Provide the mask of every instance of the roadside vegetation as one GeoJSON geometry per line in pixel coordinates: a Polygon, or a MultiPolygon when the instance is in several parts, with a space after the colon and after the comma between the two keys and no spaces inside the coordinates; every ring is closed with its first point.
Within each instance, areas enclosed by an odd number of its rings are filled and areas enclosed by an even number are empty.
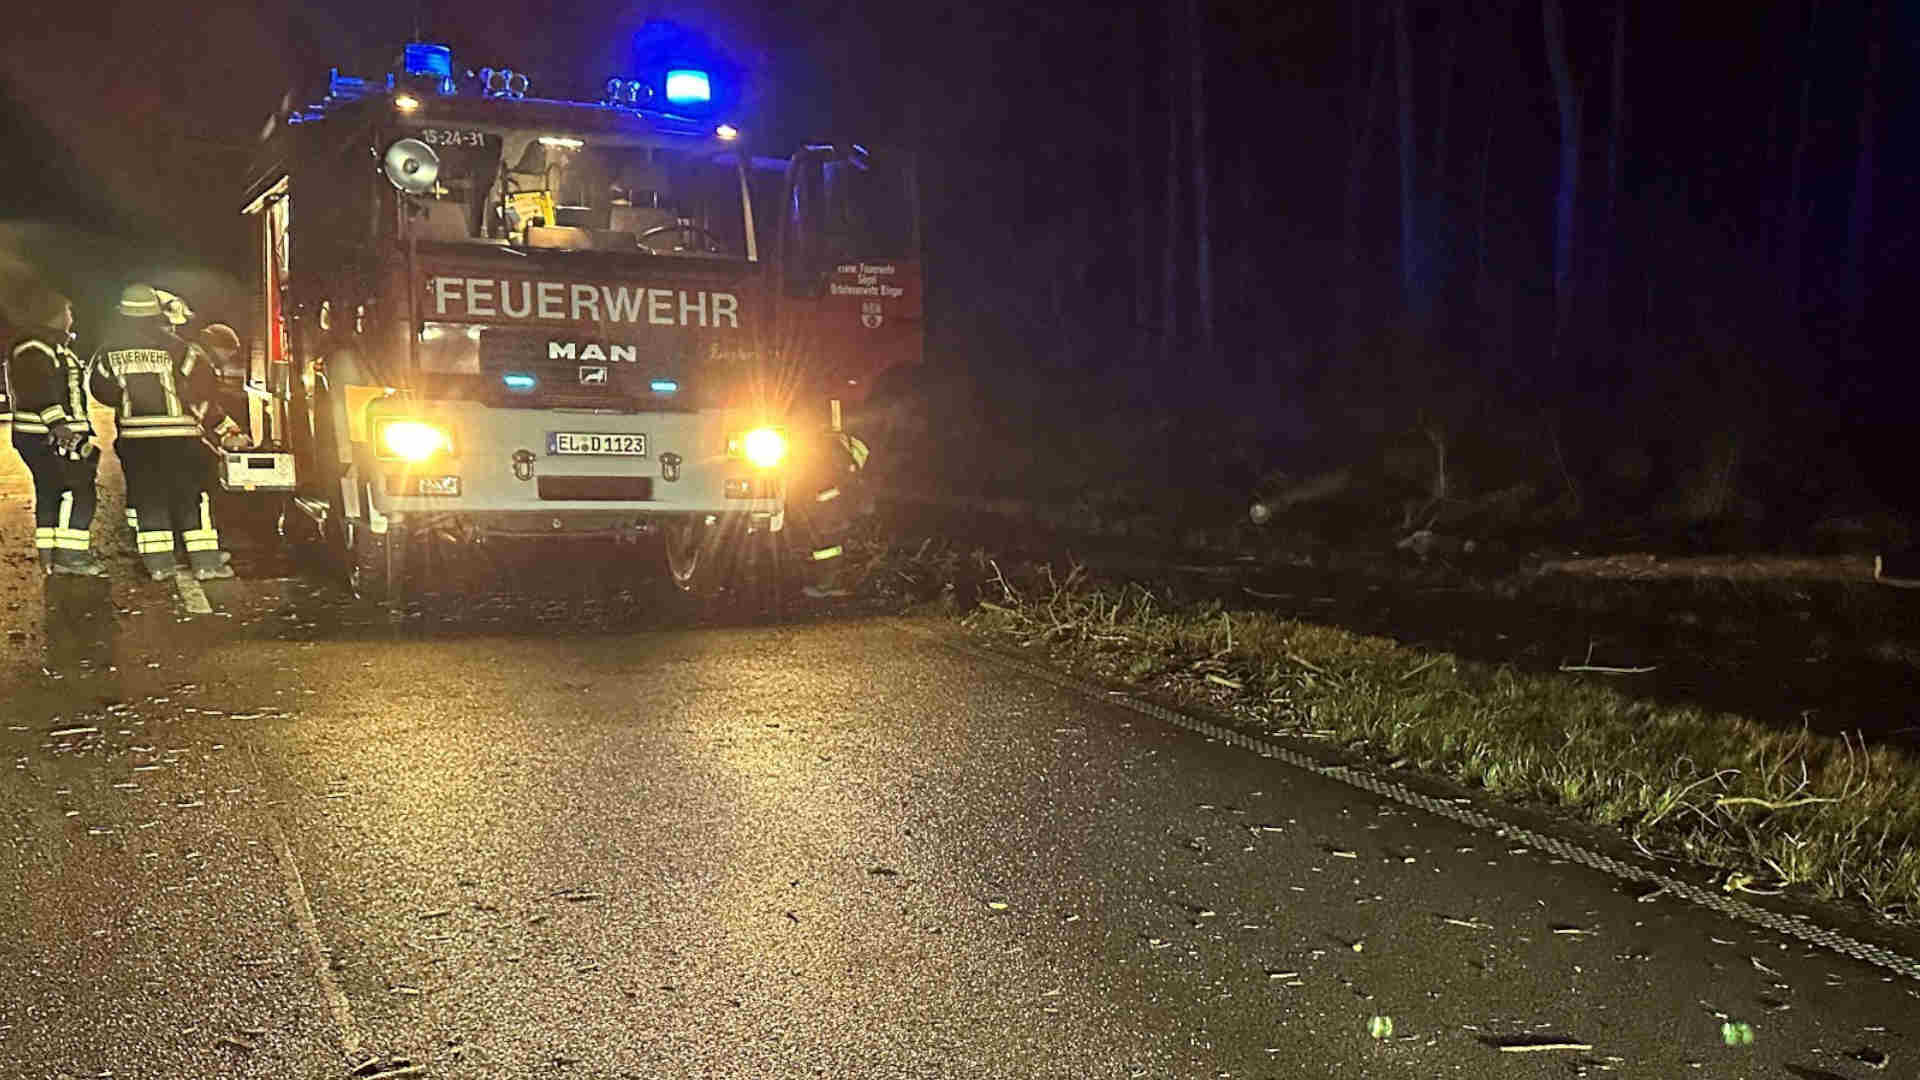
{"type": "Polygon", "coordinates": [[[1824,900],[1858,900],[1885,917],[1906,921],[1920,911],[1920,758],[1901,749],[1803,731],[1783,732],[1738,716],[1644,702],[1607,685],[1604,668],[1541,674],[1461,659],[1331,627],[1180,597],[1168,586],[1097,580],[1080,567],[1004,566],[984,550],[965,551],[928,541],[897,548],[873,541],[860,550],[864,592],[958,616],[969,630],[1008,645],[1043,651],[1055,664],[1226,715],[1249,732],[1322,740],[1398,768],[1413,768],[1508,799],[1549,807],[1618,832],[1649,853],[1712,867],[1730,892],[1804,891],[1824,900]]]}

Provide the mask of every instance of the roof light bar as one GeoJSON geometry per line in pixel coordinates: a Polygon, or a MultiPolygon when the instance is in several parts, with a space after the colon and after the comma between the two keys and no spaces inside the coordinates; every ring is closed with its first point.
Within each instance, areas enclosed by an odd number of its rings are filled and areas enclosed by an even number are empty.
{"type": "Polygon", "coordinates": [[[674,69],[667,72],[665,78],[665,97],[669,103],[677,105],[706,105],[712,101],[711,82],[707,72],[695,69],[674,69]]]}

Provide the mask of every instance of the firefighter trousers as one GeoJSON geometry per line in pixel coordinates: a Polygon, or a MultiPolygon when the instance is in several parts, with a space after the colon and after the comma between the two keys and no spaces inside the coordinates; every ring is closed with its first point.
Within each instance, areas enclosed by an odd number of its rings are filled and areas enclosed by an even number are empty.
{"type": "Polygon", "coordinates": [[[154,575],[170,574],[174,570],[175,530],[180,532],[191,568],[209,571],[223,565],[208,492],[204,451],[198,439],[186,437],[131,439],[122,437],[114,443],[126,476],[128,503],[137,516],[136,544],[145,566],[154,575]]]}
{"type": "Polygon", "coordinates": [[[13,441],[32,477],[35,500],[35,545],[43,564],[51,564],[53,553],[62,551],[84,553],[90,550],[90,528],[96,504],[96,480],[100,454],[91,451],[81,460],[76,461],[59,454],[44,435],[28,434],[13,441]]]}
{"type": "Polygon", "coordinates": [[[789,490],[788,517],[796,529],[813,588],[824,589],[834,586],[845,551],[845,543],[860,517],[871,510],[861,473],[866,457],[865,445],[834,432],[815,441],[804,467],[789,490]]]}

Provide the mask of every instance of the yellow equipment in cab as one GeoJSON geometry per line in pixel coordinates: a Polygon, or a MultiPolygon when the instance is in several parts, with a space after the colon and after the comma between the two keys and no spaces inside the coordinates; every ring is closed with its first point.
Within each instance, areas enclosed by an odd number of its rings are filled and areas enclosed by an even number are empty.
{"type": "Polygon", "coordinates": [[[520,235],[529,224],[538,224],[550,226],[556,224],[555,211],[555,201],[551,190],[513,192],[506,197],[505,212],[510,231],[520,235]]]}

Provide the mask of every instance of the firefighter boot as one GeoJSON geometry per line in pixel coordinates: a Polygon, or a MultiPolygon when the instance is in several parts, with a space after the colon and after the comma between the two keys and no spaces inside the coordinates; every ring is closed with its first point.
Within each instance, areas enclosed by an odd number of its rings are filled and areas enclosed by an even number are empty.
{"type": "Polygon", "coordinates": [[[38,548],[37,552],[39,564],[43,574],[50,574],[54,571],[55,559],[55,550],[51,548],[38,548]]]}
{"type": "Polygon", "coordinates": [[[142,554],[141,559],[145,570],[150,580],[158,582],[171,579],[175,571],[175,562],[173,552],[169,550],[165,552],[151,552],[142,554]]]}
{"type": "Polygon", "coordinates": [[[189,563],[195,578],[202,581],[231,578],[235,576],[230,566],[230,553],[213,549],[212,551],[189,552],[189,563]]]}
{"type": "Polygon", "coordinates": [[[843,546],[837,544],[811,551],[810,581],[801,590],[808,598],[817,600],[849,597],[853,595],[852,590],[842,583],[843,546]]]}
{"type": "Polygon", "coordinates": [[[53,561],[52,572],[56,574],[91,577],[104,577],[107,571],[91,551],[61,549],[53,552],[53,561]]]}

